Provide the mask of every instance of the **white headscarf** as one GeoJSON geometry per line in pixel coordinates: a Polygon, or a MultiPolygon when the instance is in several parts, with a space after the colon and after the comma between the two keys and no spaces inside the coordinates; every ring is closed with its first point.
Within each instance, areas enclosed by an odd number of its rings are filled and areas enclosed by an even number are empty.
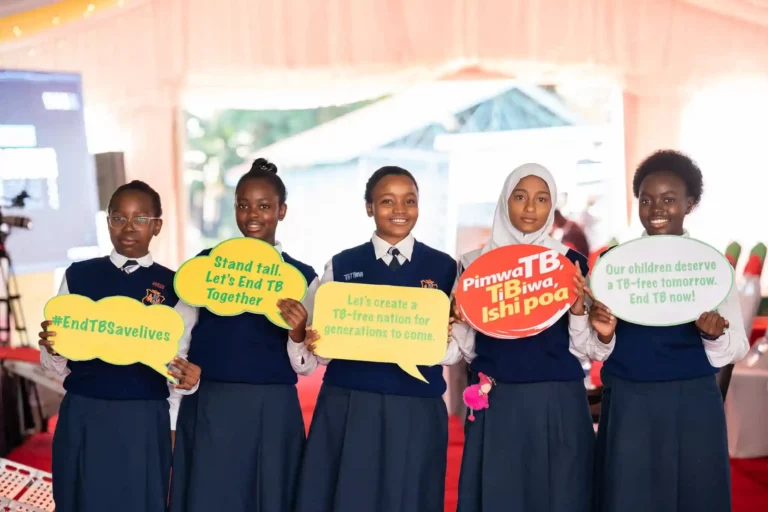
{"type": "Polygon", "coordinates": [[[548,235],[553,225],[557,198],[557,188],[553,177],[549,170],[541,165],[533,163],[528,163],[516,168],[506,179],[495,210],[491,237],[481,251],[473,251],[462,257],[462,263],[467,267],[469,263],[481,255],[497,248],[509,245],[526,244],[543,246],[557,251],[562,254],[566,254],[568,250],[566,246],[548,235]],[[537,231],[532,233],[524,233],[515,228],[509,219],[508,208],[509,197],[521,180],[528,176],[536,176],[545,181],[549,189],[552,205],[545,225],[537,231]]]}

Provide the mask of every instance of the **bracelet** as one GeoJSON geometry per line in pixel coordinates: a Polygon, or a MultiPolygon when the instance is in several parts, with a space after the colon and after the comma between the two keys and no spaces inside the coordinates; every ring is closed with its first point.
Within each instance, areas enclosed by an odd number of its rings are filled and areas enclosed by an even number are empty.
{"type": "Polygon", "coordinates": [[[589,311],[589,309],[585,302],[583,307],[583,311],[581,314],[571,313],[577,316],[584,316],[588,315],[589,311]]]}

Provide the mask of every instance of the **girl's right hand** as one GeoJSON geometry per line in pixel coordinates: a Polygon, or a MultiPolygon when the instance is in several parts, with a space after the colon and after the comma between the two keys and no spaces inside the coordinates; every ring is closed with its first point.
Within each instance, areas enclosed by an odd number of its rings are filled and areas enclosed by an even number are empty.
{"type": "Polygon", "coordinates": [[[617,321],[616,317],[611,312],[609,308],[599,301],[595,301],[589,311],[589,319],[593,327],[598,334],[598,338],[602,343],[607,344],[611,342],[615,332],[617,321]]]}
{"type": "Polygon", "coordinates": [[[47,320],[41,323],[42,330],[39,334],[39,345],[45,348],[50,355],[58,355],[56,351],[52,348],[55,343],[51,338],[55,337],[56,333],[54,332],[50,332],[46,329],[54,322],[47,320]]]}
{"type": "Polygon", "coordinates": [[[305,338],[303,342],[307,349],[310,353],[314,354],[316,349],[316,343],[320,338],[319,334],[314,330],[313,330],[311,325],[307,325],[306,330],[305,338]]]}

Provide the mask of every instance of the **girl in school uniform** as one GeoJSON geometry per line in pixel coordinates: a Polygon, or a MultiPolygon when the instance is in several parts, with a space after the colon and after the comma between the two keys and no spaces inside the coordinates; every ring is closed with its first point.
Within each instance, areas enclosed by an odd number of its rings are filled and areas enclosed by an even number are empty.
{"type": "MultiPolygon", "coordinates": [[[[405,373],[396,364],[317,359],[327,366],[310,429],[297,498],[296,512],[443,512],[447,441],[447,409],[442,397],[446,389],[441,366],[419,367],[428,384],[405,373]]],[[[322,282],[336,281],[377,285],[437,288],[449,295],[456,276],[456,263],[451,257],[415,240],[411,232],[417,222],[419,193],[417,183],[409,171],[398,167],[383,167],[372,175],[366,186],[365,199],[368,216],[374,218],[376,230],[370,241],[335,255],[326,266],[322,282]]],[[[460,353],[449,346],[443,364],[450,364],[459,359],[460,353]]],[[[320,337],[311,330],[306,341],[311,347],[320,337]]]]}
{"type": "MultiPolygon", "coordinates": [[[[642,326],[616,319],[610,312],[610,304],[595,303],[589,313],[595,336],[615,347],[602,368],[603,396],[596,451],[596,512],[726,512],[731,509],[730,471],[723,400],[714,376],[719,368],[741,359],[749,349],[735,285],[724,302],[716,311],[704,312],[696,322],[677,326],[661,327],[642,326]]],[[[639,199],[639,218],[645,230],[643,236],[669,235],[689,236],[683,226],[685,217],[700,202],[703,186],[702,172],[690,158],[677,152],[666,150],[651,155],[638,167],[633,180],[634,196],[639,199]]]]}
{"type": "MultiPolygon", "coordinates": [[[[65,376],[64,387],[67,392],[61,404],[53,442],[52,476],[54,501],[58,512],[165,512],[171,465],[172,437],[181,394],[194,393],[201,373],[199,367],[184,360],[188,348],[189,334],[188,328],[179,343],[179,354],[172,362],[168,373],[178,380],[178,384],[169,384],[166,378],[143,364],[113,365],[97,359],[86,361],[69,361],[55,352],[55,332],[49,331],[53,323],[46,321],[40,334],[41,366],[65,376]]],[[[179,302],[172,286],[175,272],[153,261],[149,248],[152,238],[160,233],[162,209],[159,194],[144,182],[134,181],[118,188],[111,197],[108,208],[109,233],[114,249],[109,257],[96,258],[72,264],[67,270],[59,294],[79,294],[96,301],[112,296],[123,296],[139,300],[148,305],[160,303],[175,308],[179,302]]],[[[184,318],[186,327],[191,328],[190,318],[184,318]]]]}
{"type": "MultiPolygon", "coordinates": [[[[286,330],[273,324],[266,316],[246,313],[231,317],[217,316],[205,309],[190,308],[197,317],[190,344],[189,360],[203,368],[199,391],[183,401],[180,409],[171,487],[170,508],[171,512],[206,512],[210,510],[225,510],[229,512],[288,512],[292,510],[299,468],[305,440],[305,429],[296,388],[297,373],[308,374],[317,366],[317,360],[304,347],[305,327],[319,282],[313,269],[284,252],[276,237],[277,224],[284,219],[287,211],[285,185],[278,175],[276,165],[259,158],[237,184],[234,205],[238,228],[244,236],[261,240],[275,246],[286,262],[296,267],[310,284],[304,303],[289,299],[279,301],[280,312],[292,329],[286,330]]],[[[199,254],[210,254],[209,248],[199,254]]]]}
{"type": "MultiPolygon", "coordinates": [[[[470,384],[478,383],[480,371],[491,379],[492,387],[488,394],[489,408],[474,413],[475,420],[465,424],[465,442],[459,485],[458,512],[495,512],[501,510],[533,512],[588,512],[591,506],[592,472],[594,433],[587,400],[582,364],[587,358],[602,361],[606,348],[595,339],[591,339],[588,319],[584,306],[584,280],[579,272],[574,284],[578,299],[567,314],[544,332],[527,338],[512,340],[496,339],[475,331],[463,321],[453,325],[453,336],[470,364],[470,384]]],[[[582,271],[587,272],[587,259],[549,236],[554,219],[557,190],[552,174],[539,164],[526,164],[517,168],[507,177],[495,211],[491,238],[482,248],[461,257],[461,268],[465,269],[479,256],[499,247],[518,244],[538,245],[562,253],[582,271]]]]}

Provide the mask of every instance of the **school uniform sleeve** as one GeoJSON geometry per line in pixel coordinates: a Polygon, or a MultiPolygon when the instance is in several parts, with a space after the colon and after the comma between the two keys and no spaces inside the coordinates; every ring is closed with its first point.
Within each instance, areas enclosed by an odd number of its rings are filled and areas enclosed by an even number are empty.
{"type": "Polygon", "coordinates": [[[747,353],[749,349],[749,343],[745,328],[736,286],[733,286],[725,301],[717,310],[719,314],[729,322],[729,327],[725,330],[724,334],[715,340],[702,339],[707,357],[713,367],[720,368],[742,359],[747,353]]]}
{"type": "MultiPolygon", "coordinates": [[[[174,308],[180,315],[184,322],[184,332],[179,341],[179,346],[177,356],[183,359],[187,359],[192,330],[197,322],[198,316],[198,309],[186,303],[182,300],[179,300],[174,308]]],[[[168,398],[171,430],[176,430],[176,424],[181,400],[183,396],[193,394],[198,390],[200,382],[198,382],[192,389],[186,390],[175,388],[171,382],[168,383],[169,393],[168,398]]]]}
{"type": "MultiPolygon", "coordinates": [[[[46,349],[40,349],[40,363],[42,368],[48,371],[53,372],[61,376],[65,377],[69,374],[69,370],[67,366],[67,359],[61,355],[50,355],[46,349]]],[[[68,286],[65,273],[60,288],[57,295],[64,295],[69,294],[68,286]]]]}
{"type": "MultiPolygon", "coordinates": [[[[459,352],[460,356],[464,358],[467,363],[471,363],[476,358],[475,347],[475,331],[470,325],[464,322],[458,322],[453,325],[451,336],[451,342],[459,352]]],[[[461,263],[459,262],[456,280],[455,280],[452,292],[455,293],[458,283],[458,279],[463,271],[461,263]]]]}
{"type": "Polygon", "coordinates": [[[444,357],[438,364],[444,366],[450,366],[457,363],[462,359],[463,355],[459,348],[452,335],[448,343],[446,353],[444,357]]]}
{"type": "MultiPolygon", "coordinates": [[[[448,337],[448,342],[445,357],[437,364],[444,366],[450,366],[459,362],[463,356],[456,342],[453,338],[453,329],[448,337]]],[[[455,264],[445,278],[447,282],[453,281],[452,293],[456,290],[458,275],[458,266],[455,264]]],[[[450,311],[450,316],[453,316],[453,311],[450,311]]],[[[454,323],[454,328],[457,326],[454,323]]]]}
{"type": "Polygon", "coordinates": [[[454,324],[451,336],[452,342],[456,344],[456,348],[468,363],[472,362],[476,358],[475,347],[475,330],[468,324],[463,322],[459,322],[454,324]]]}
{"type": "Polygon", "coordinates": [[[591,327],[588,314],[585,314],[580,316],[571,314],[569,310],[569,351],[581,361],[586,363],[585,358],[594,361],[605,361],[611,354],[615,346],[615,334],[609,344],[605,344],[600,341],[597,334],[591,327]]]}
{"type": "MultiPolygon", "coordinates": [[[[293,341],[289,336],[287,342],[287,349],[292,368],[297,374],[306,376],[311,374],[317,368],[318,362],[318,358],[308,350],[304,343],[298,343],[293,341]]],[[[313,314],[315,296],[320,285],[320,279],[316,277],[308,287],[306,295],[302,303],[308,313],[307,325],[311,325],[313,314]]]]}
{"type": "MultiPolygon", "coordinates": [[[[602,343],[590,323],[588,314],[580,315],[573,315],[569,310],[569,352],[579,359],[580,363],[585,363],[589,361],[596,361],[603,362],[609,357],[615,347],[616,336],[614,335],[608,344],[602,343]]],[[[589,267],[581,270],[586,272],[587,287],[590,284],[589,267]]],[[[586,304],[589,304],[590,298],[585,296],[586,304]]]]}
{"type": "MultiPolygon", "coordinates": [[[[319,285],[334,281],[334,277],[332,265],[332,260],[329,260],[325,267],[324,272],[320,280],[319,285]]],[[[328,359],[317,356],[315,356],[318,363],[325,366],[332,360],[328,359]]]]}

